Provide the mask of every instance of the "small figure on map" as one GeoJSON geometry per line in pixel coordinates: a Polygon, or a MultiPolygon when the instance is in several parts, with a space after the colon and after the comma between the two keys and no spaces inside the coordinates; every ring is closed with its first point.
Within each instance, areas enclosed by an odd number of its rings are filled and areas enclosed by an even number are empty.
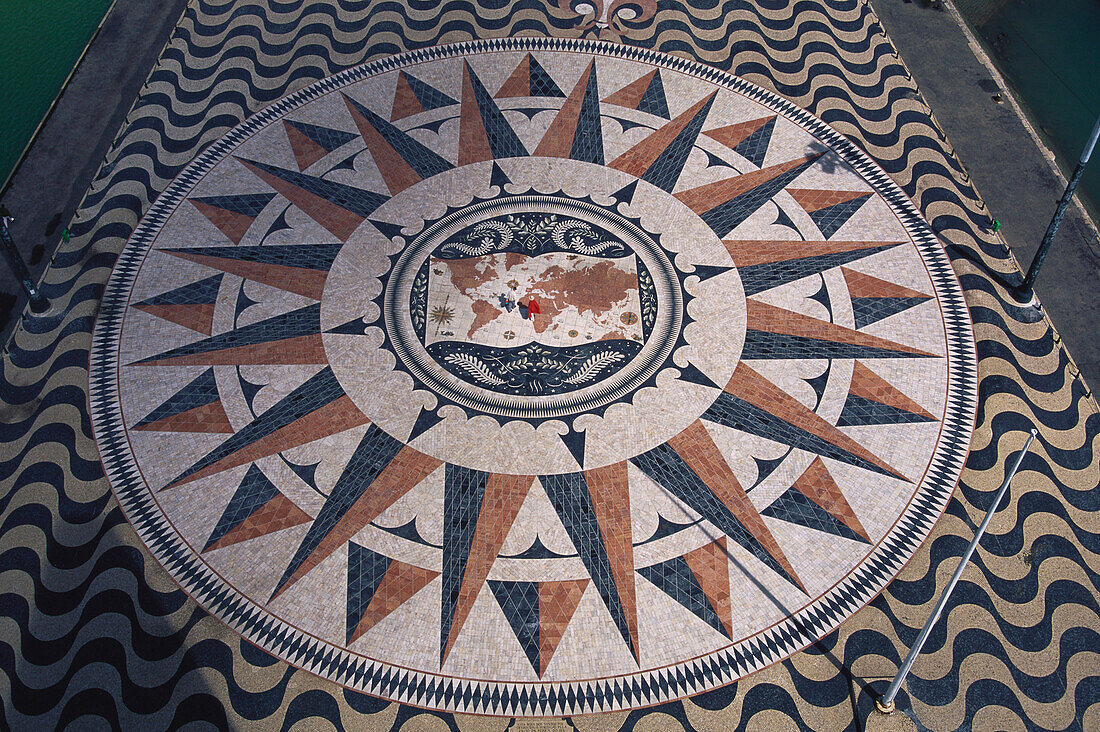
{"type": "Polygon", "coordinates": [[[516,306],[516,302],[510,295],[504,294],[499,294],[498,299],[500,306],[508,312],[511,312],[516,306]]]}
{"type": "Polygon", "coordinates": [[[537,302],[534,298],[530,298],[526,303],[521,300],[519,305],[521,316],[525,319],[533,318],[534,315],[541,313],[541,309],[537,302]]]}

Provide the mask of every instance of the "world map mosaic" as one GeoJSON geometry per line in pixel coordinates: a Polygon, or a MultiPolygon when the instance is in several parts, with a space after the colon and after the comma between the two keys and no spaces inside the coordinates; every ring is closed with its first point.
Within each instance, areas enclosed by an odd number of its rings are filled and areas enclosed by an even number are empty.
{"type": "Polygon", "coordinates": [[[371,694],[422,706],[500,715],[581,713],[638,707],[715,688],[784,658],[832,630],[882,590],[919,546],[945,507],[966,456],[975,415],[975,358],[969,317],[945,254],[902,192],[848,140],[787,102],[732,76],[669,56],[592,41],[514,39],[439,47],[395,56],[327,78],[270,106],[204,151],[157,200],[121,255],[103,300],[91,356],[91,409],[101,455],[120,505],[150,551],[198,602],[244,637],[293,664],[371,694]]]}

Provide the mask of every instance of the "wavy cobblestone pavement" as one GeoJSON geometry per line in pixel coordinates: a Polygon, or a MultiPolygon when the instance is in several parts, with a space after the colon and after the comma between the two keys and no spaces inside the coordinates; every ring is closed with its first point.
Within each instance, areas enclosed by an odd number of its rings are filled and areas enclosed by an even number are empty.
{"type": "MultiPolygon", "coordinates": [[[[687,133],[714,132],[701,102],[691,110],[681,89],[667,88],[673,113],[657,102],[651,78],[607,75],[607,63],[617,52],[637,63],[650,50],[699,63],[689,69],[727,71],[811,113],[864,152],[913,202],[947,249],[968,305],[976,349],[978,406],[968,461],[942,515],[912,559],[880,593],[826,635],[793,653],[821,633],[797,631],[788,645],[757,649],[760,663],[746,663],[734,680],[697,667],[698,681],[668,690],[621,691],[624,709],[602,713],[555,717],[554,709],[583,712],[615,705],[529,699],[503,708],[548,716],[539,721],[546,729],[862,729],[876,690],[881,692],[919,631],[1002,479],[1006,463],[1021,448],[1032,424],[1040,431],[1001,508],[910,677],[898,704],[920,729],[1094,729],[1100,727],[1100,521],[1096,488],[1100,479],[1095,447],[1100,432],[1097,404],[1071,369],[1071,361],[1048,322],[1014,305],[992,275],[1017,277],[1018,270],[999,238],[987,231],[988,213],[870,7],[864,2],[595,2],[598,17],[584,16],[565,2],[191,2],[144,87],[71,225],[72,237],[55,255],[42,286],[55,307],[43,316],[27,316],[4,357],[0,384],[0,726],[10,729],[123,728],[124,729],[214,728],[451,730],[521,729],[535,721],[438,710],[460,708],[494,711],[471,700],[484,690],[461,684],[445,693],[424,687],[433,680],[398,678],[380,694],[413,701],[417,707],[365,694],[321,677],[339,678],[353,688],[375,688],[342,675],[349,668],[333,650],[307,663],[322,676],[288,663],[288,634],[261,642],[271,653],[245,640],[224,623],[237,623],[226,602],[181,581],[213,614],[173,580],[186,573],[154,543],[148,522],[138,520],[135,532],[110,486],[101,457],[111,466],[120,460],[116,445],[104,437],[112,419],[95,396],[89,410],[89,359],[94,373],[155,368],[163,383],[132,396],[126,423],[142,465],[156,466],[161,473],[145,476],[167,507],[170,497],[203,495],[194,486],[218,487],[209,476],[224,468],[234,479],[224,487],[208,523],[193,537],[211,557],[247,540],[263,539],[253,514],[267,510],[278,513],[280,536],[292,536],[271,585],[259,601],[285,614],[274,595],[292,599],[338,565],[342,578],[335,635],[330,644],[355,649],[370,641],[372,625],[449,580],[456,599],[449,613],[465,613],[449,647],[447,618],[440,638],[438,600],[429,622],[432,654],[453,654],[452,665],[478,657],[461,639],[496,626],[517,656],[495,673],[532,684],[573,658],[561,629],[568,624],[548,622],[532,602],[552,596],[567,616],[608,618],[591,632],[600,644],[611,638],[604,672],[615,675],[625,664],[640,663],[657,636],[634,616],[657,608],[682,623],[697,623],[697,638],[729,638],[750,613],[728,614],[749,591],[724,587],[703,562],[711,545],[686,541],[668,556],[621,543],[629,538],[631,515],[613,507],[615,494],[625,490],[628,462],[632,496],[643,473],[656,474],[677,457],[691,471],[709,478],[716,449],[698,420],[668,441],[649,444],[619,463],[599,457],[598,439],[587,443],[570,432],[542,452],[556,455],[552,466],[525,466],[538,480],[537,490],[510,479],[512,471],[462,467],[460,459],[430,457],[434,421],[454,419],[446,409],[469,408],[465,387],[448,392],[451,405],[425,417],[412,413],[404,430],[419,452],[358,424],[347,453],[360,441],[374,452],[362,458],[364,472],[383,450],[402,454],[401,470],[427,474],[447,461],[446,479],[441,478],[440,496],[492,494],[522,526],[522,511],[560,516],[565,525],[556,546],[549,534],[536,546],[566,569],[532,581],[518,558],[512,575],[490,573],[492,557],[507,552],[465,525],[470,514],[441,528],[438,543],[425,524],[379,523],[413,549],[385,556],[367,547],[372,539],[341,526],[337,511],[342,482],[324,466],[305,465],[274,423],[282,400],[307,381],[313,385],[330,378],[352,403],[332,398],[316,406],[331,421],[374,409],[354,389],[354,378],[342,370],[332,339],[365,337],[348,331],[350,316],[334,321],[333,304],[310,305],[316,268],[295,266],[292,252],[260,274],[254,259],[273,256],[252,252],[246,258],[223,245],[241,243],[253,220],[262,221],[276,244],[281,230],[321,232],[354,243],[353,231],[367,219],[388,211],[379,199],[368,213],[365,200],[318,178],[310,167],[349,141],[319,118],[271,127],[289,142],[278,154],[267,143],[243,150],[249,163],[234,163],[258,185],[255,190],[202,190],[164,229],[178,238],[205,236],[207,245],[221,232],[221,250],[196,255],[195,248],[170,258],[182,263],[142,291],[138,277],[132,306],[175,326],[204,332],[200,344],[176,352],[124,335],[125,359],[91,352],[102,299],[106,312],[116,295],[103,296],[115,264],[139,222],[189,163],[252,115],[326,77],[407,51],[431,49],[439,44],[528,36],[603,41],[617,48],[589,73],[577,62],[553,61],[536,50],[529,59],[517,52],[493,84],[485,84],[486,62],[471,51],[462,67],[455,61],[455,85],[441,91],[423,79],[405,82],[404,108],[395,102],[389,119],[356,105],[354,89],[341,109],[375,156],[386,155],[394,168],[351,163],[330,179],[354,183],[354,175],[370,167],[397,201],[400,191],[443,171],[449,152],[438,155],[399,130],[403,117],[438,112],[440,126],[454,118],[460,141],[455,176],[470,170],[486,177],[487,190],[527,176],[545,195],[543,173],[526,172],[513,153],[536,147],[537,135],[546,135],[537,155],[564,159],[578,171],[605,162],[699,212],[723,242],[733,225],[719,233],[717,209],[677,187],[676,176],[709,174],[695,170],[671,142],[647,147],[635,131],[630,155],[607,161],[579,131],[591,128],[591,108],[599,120],[599,101],[630,108],[621,117],[679,144],[687,133]],[[255,315],[233,323],[243,304],[279,321],[278,338],[296,340],[268,370],[269,391],[242,389],[236,402],[211,396],[209,381],[224,390],[224,368],[236,368],[241,384],[257,378],[256,364],[273,363],[271,349],[257,355],[273,339],[247,333],[248,323],[269,322],[255,315]],[[304,471],[325,500],[298,500],[308,511],[280,501],[275,485],[244,465],[266,459],[285,461],[277,470],[262,462],[267,473],[287,476],[279,486],[310,482],[301,477],[304,471]],[[510,117],[519,133],[502,123],[501,107],[515,108],[503,80],[555,101],[510,117]],[[248,503],[249,525],[224,508],[236,484],[254,486],[232,501],[248,503]],[[157,432],[156,421],[198,418],[203,428],[157,432]],[[265,209],[277,192],[313,219],[265,209]],[[584,476],[592,495],[610,500],[578,501],[568,476],[584,476]],[[264,290],[239,284],[242,276],[274,287],[281,297],[251,304],[264,290]],[[322,536],[310,539],[312,518],[332,533],[347,533],[337,549],[322,536]],[[271,410],[242,429],[242,417],[256,399],[271,410]],[[133,366],[133,362],[177,359],[188,366],[173,377],[169,365],[133,366]],[[461,566],[483,565],[480,597],[461,566]],[[195,354],[234,350],[230,360],[195,361],[195,354]],[[356,589],[348,576],[354,555],[365,571],[356,589]],[[523,495],[539,493],[546,507],[524,505],[523,495]],[[429,567],[438,544],[444,546],[438,570],[429,567]],[[611,101],[606,96],[628,82],[637,82],[611,101]],[[318,341],[326,337],[327,361],[320,361],[318,341]],[[268,186],[262,201],[240,201],[268,186]],[[680,698],[677,688],[710,690],[680,698]],[[531,619],[543,635],[531,645],[531,619]],[[230,278],[238,278],[232,298],[225,296],[230,278]],[[186,294],[163,297],[172,275],[174,291],[186,294]],[[387,595],[385,612],[370,598],[387,595]],[[169,454],[162,464],[142,455],[169,454]],[[320,323],[311,329],[301,325],[311,317],[320,323]]],[[[829,457],[829,469],[846,493],[845,474],[878,471],[876,480],[894,480],[895,467],[881,457],[891,446],[868,442],[867,450],[844,435],[870,436],[869,416],[902,413],[911,424],[932,418],[930,397],[905,380],[903,372],[885,372],[871,356],[886,340],[867,341],[858,311],[868,300],[900,302],[912,312],[933,306],[917,282],[882,281],[901,264],[884,265],[881,271],[847,260],[826,262],[820,291],[802,293],[797,299],[826,301],[821,310],[796,313],[794,294],[773,283],[753,294],[747,266],[730,250],[740,269],[750,326],[742,359],[764,358],[767,337],[797,337],[819,344],[845,342],[850,350],[809,351],[807,356],[848,364],[843,393],[827,423],[787,393],[796,390],[778,368],[728,374],[722,404],[736,404],[743,431],[752,413],[758,434],[829,457]],[[851,327],[831,323],[825,336],[820,311],[856,319],[851,327]],[[755,400],[770,377],[772,401],[755,400]],[[818,312],[817,326],[807,326],[808,313],[818,312]]],[[[666,481],[682,501],[730,537],[728,556],[755,557],[774,594],[806,592],[806,556],[784,556],[791,536],[767,529],[791,522],[796,498],[776,500],[761,512],[769,521],[746,517],[752,512],[733,490],[720,492],[725,506],[739,505],[740,523],[721,524],[729,513],[707,502],[704,477],[691,484],[666,481]]],[[[793,185],[789,205],[775,207],[794,227],[816,226],[827,240],[852,219],[867,194],[824,197],[803,179],[793,185]]],[[[817,508],[805,508],[799,520],[858,544],[860,534],[879,530],[854,518],[866,504],[816,492],[817,508]]],[[[660,323],[647,319],[645,276],[621,263],[636,289],[627,288],[624,302],[638,297],[642,320],[623,311],[615,331],[624,337],[595,343],[625,343],[636,333],[648,340],[660,323]]],[[[789,183],[771,160],[739,144],[752,140],[762,127],[728,127],[730,146],[761,169],[753,184],[789,183]]],[[[773,456],[757,443],[747,480],[732,459],[726,473],[751,491],[773,456]]],[[[443,361],[482,356],[506,341],[477,342],[465,351],[438,340],[434,353],[443,361]]],[[[833,374],[797,374],[825,413],[833,374]]],[[[624,217],[585,219],[602,231],[636,231],[646,241],[645,215],[634,225],[624,217]]],[[[681,277],[694,301],[684,312],[708,324],[706,300],[694,281],[681,277]]],[[[803,465],[787,479],[805,495],[796,477],[824,486],[821,469],[803,465]]],[[[443,270],[447,246],[472,246],[476,238],[439,240],[432,264],[443,270]]],[[[532,42],[519,50],[552,49],[563,60],[566,53],[598,47],[532,42]]],[[[653,546],[661,547],[691,533],[659,524],[653,546]]],[[[649,270],[664,259],[661,247],[632,249],[649,270]]],[[[596,250],[577,249],[571,261],[601,266],[596,250]]],[[[328,286],[343,276],[341,259],[329,259],[328,286]]],[[[403,505],[417,516],[416,500],[431,501],[413,489],[403,505]]],[[[447,658],[411,659],[447,672],[447,658]]],[[[333,431],[302,436],[330,440],[334,451],[340,436],[333,431]]],[[[406,370],[416,377],[428,368],[409,361],[406,370]]],[[[699,142],[699,151],[724,154],[719,146],[699,142]]],[[[341,514],[372,520],[361,507],[341,514]]],[[[691,185],[716,185],[713,172],[691,185]]],[[[520,385],[498,394],[524,396],[520,385]]],[[[634,352],[622,345],[611,360],[634,352]]],[[[416,288],[417,271],[410,269],[409,287],[416,288]]],[[[694,265],[715,266],[716,259],[700,259],[694,265]]],[[[480,185],[464,179],[459,192],[480,185]]],[[[695,381],[713,379],[706,367],[695,381]]],[[[115,489],[130,502],[115,474],[115,489]]]]}

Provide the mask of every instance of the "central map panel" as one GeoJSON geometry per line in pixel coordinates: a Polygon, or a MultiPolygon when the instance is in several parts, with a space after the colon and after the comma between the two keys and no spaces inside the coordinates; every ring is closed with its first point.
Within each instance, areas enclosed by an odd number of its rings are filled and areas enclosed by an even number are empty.
{"type": "Polygon", "coordinates": [[[974,356],[966,307],[943,251],[898,188],[843,137],[783,100],[713,69],[654,53],[591,42],[515,39],[416,51],[342,73],[277,102],[209,148],[163,193],[122,253],[103,302],[92,351],[91,406],[100,453],[121,505],[150,552],[212,615],[283,660],[372,695],[433,708],[502,715],[565,715],[636,707],[701,692],[776,662],[832,630],[884,587],[919,546],[946,504],[965,458],[974,416],[974,356]]]}

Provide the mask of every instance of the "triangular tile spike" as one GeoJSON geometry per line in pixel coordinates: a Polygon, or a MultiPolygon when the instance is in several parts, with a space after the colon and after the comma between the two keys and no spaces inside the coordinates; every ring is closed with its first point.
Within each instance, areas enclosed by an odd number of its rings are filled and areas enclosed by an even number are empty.
{"type": "Polygon", "coordinates": [[[753,370],[742,361],[738,364],[724,390],[703,415],[703,419],[881,474],[907,480],[904,476],[878,457],[794,398],[753,370]]]}
{"type": "Polygon", "coordinates": [[[502,193],[505,192],[505,186],[513,181],[505,174],[498,164],[494,161],[492,165],[490,177],[490,185],[498,187],[502,193]]]}
{"type": "Polygon", "coordinates": [[[417,417],[406,442],[410,443],[440,422],[442,418],[435,409],[431,410],[422,408],[417,417]]]}
{"type": "Polygon", "coordinates": [[[529,55],[529,63],[530,67],[529,82],[530,96],[537,97],[565,98],[565,95],[548,73],[541,65],[535,57],[529,55]]]}
{"type": "Polygon", "coordinates": [[[746,323],[747,327],[746,340],[742,352],[742,359],[807,358],[928,358],[936,356],[924,351],[792,311],[748,298],[746,323]]]}
{"type": "Polygon", "coordinates": [[[328,244],[174,248],[159,251],[289,292],[320,300],[328,272],[342,245],[328,244]]]}
{"type": "Polygon", "coordinates": [[[390,223],[373,219],[367,219],[383,236],[392,241],[396,238],[405,236],[402,234],[403,225],[390,223]]]}
{"type": "Polygon", "coordinates": [[[663,88],[663,83],[659,70],[655,69],[602,100],[608,104],[634,109],[668,119],[670,116],[663,88]]]}
{"type": "Polygon", "coordinates": [[[857,328],[861,328],[874,322],[906,310],[930,299],[930,295],[847,268],[841,267],[852,301],[857,328]]]}
{"type": "Polygon", "coordinates": [[[515,635],[533,668],[537,671],[539,667],[540,636],[539,613],[539,588],[537,583],[527,582],[496,581],[490,580],[488,584],[515,635]]]}
{"type": "Polygon", "coordinates": [[[843,524],[865,542],[870,543],[869,536],[820,457],[815,459],[802,475],[796,480],[792,487],[843,524]]]}
{"type": "Polygon", "coordinates": [[[420,181],[454,168],[451,163],[356,100],[344,94],[343,99],[392,196],[420,181]]]}
{"type": "Polygon", "coordinates": [[[231,434],[233,430],[222,405],[214,375],[213,369],[208,369],[153,410],[131,429],[141,431],[152,431],[218,433],[231,434]]]}
{"type": "Polygon", "coordinates": [[[256,161],[236,158],[247,168],[290,201],[299,209],[338,238],[341,242],[345,242],[366,217],[388,200],[390,196],[365,190],[256,161]]]}
{"type": "Polygon", "coordinates": [[[534,152],[534,156],[568,158],[603,165],[604,159],[595,61],[593,60],[582,74],[580,79],[565,101],[534,152]]]}
{"type": "Polygon", "coordinates": [[[371,424],[286,568],[272,595],[272,601],[299,580],[440,466],[441,461],[418,452],[391,437],[375,425],[371,424]]]}
{"type": "Polygon", "coordinates": [[[717,631],[729,637],[729,632],[723,624],[716,611],[684,557],[676,557],[662,562],[641,568],[637,571],[655,586],[717,631]]]}
{"type": "Polygon", "coordinates": [[[810,216],[821,232],[824,238],[828,239],[840,229],[863,205],[871,196],[871,192],[803,189],[788,189],[789,193],[810,216]]]}
{"type": "Polygon", "coordinates": [[[378,623],[410,599],[437,577],[440,573],[385,557],[353,543],[348,543],[348,583],[346,625],[346,641],[349,645],[359,639],[378,623]]]}
{"type": "Polygon", "coordinates": [[[535,477],[495,474],[489,474],[472,541],[469,546],[447,644],[443,648],[441,663],[445,662],[484,584],[490,570],[535,477]]]}
{"type": "Polygon", "coordinates": [[[727,637],[732,639],[733,630],[728,561],[729,557],[725,537],[720,537],[716,540],[684,555],[684,559],[691,570],[719,619],[727,637]]]}
{"type": "Polygon", "coordinates": [[[319,364],[328,362],[320,336],[320,304],[315,304],[178,347],[135,362],[144,365],[233,365],[256,364],[319,364]]]}
{"type": "Polygon", "coordinates": [[[577,462],[578,466],[583,468],[586,432],[584,430],[577,432],[571,425],[566,434],[559,436],[563,443],[577,462]]]}
{"type": "Polygon", "coordinates": [[[587,578],[582,579],[539,583],[538,591],[539,599],[539,663],[537,669],[540,677],[544,675],[561,640],[580,602],[589,582],[587,578]]]}
{"type": "Polygon", "coordinates": [[[701,421],[697,420],[662,446],[634,458],[634,463],[659,484],[664,486],[770,568],[804,591],[802,583],[701,421]]]}
{"type": "Polygon", "coordinates": [[[219,274],[172,290],[136,303],[132,306],[149,314],[191,329],[209,336],[211,332],[215,305],[223,276],[219,274]]]}
{"type": "Polygon", "coordinates": [[[188,199],[196,209],[200,212],[229,239],[235,244],[239,243],[255,219],[273,198],[275,194],[265,193],[197,197],[188,199]]]}
{"type": "Polygon", "coordinates": [[[934,417],[914,401],[862,363],[855,361],[848,397],[838,422],[838,426],[849,426],[875,424],[895,424],[936,421],[934,417]]]}
{"type": "Polygon", "coordinates": [[[404,71],[399,72],[390,121],[395,121],[418,113],[456,104],[456,100],[441,91],[404,71]]]}
{"type": "Polygon", "coordinates": [[[776,119],[775,115],[768,117],[760,118],[706,131],[705,134],[732,149],[757,167],[761,167],[765,159],[776,119]]]}
{"type": "Polygon", "coordinates": [[[823,153],[817,153],[807,156],[677,193],[673,194],[701,217],[719,237],[724,237],[816,162],[823,153]]]}
{"type": "Polygon", "coordinates": [[[594,586],[626,644],[637,662],[637,620],[633,572],[633,548],[631,542],[629,504],[626,492],[616,487],[626,485],[625,464],[619,464],[605,469],[602,475],[590,470],[598,486],[594,495],[589,489],[585,474],[577,473],[538,476],[540,481],[588,571],[594,586]],[[595,506],[597,499],[601,502],[599,515],[595,506]],[[617,494],[621,501],[613,500],[612,494],[617,494]],[[613,540],[608,546],[606,538],[610,536],[613,540]],[[601,523],[601,519],[607,522],[606,529],[601,523]]]}
{"type": "Polygon", "coordinates": [[[731,240],[723,242],[737,266],[747,295],[753,295],[811,275],[816,275],[834,267],[861,259],[897,246],[901,242],[844,241],[818,242],[771,240],[731,240]]]}
{"type": "Polygon", "coordinates": [[[676,365],[680,372],[679,378],[686,381],[704,386],[716,388],[722,388],[707,376],[695,366],[689,363],[683,367],[676,365]]]}
{"type": "Polygon", "coordinates": [[[344,392],[329,367],[325,367],[269,409],[207,454],[165,487],[169,488],[205,477],[305,443],[367,423],[367,419],[344,392]]]}
{"type": "Polygon", "coordinates": [[[316,125],[288,120],[283,120],[284,128],[300,171],[303,171],[332,151],[351,141],[357,136],[353,133],[346,132],[316,125]]]}
{"type": "Polygon", "coordinates": [[[611,194],[609,196],[618,202],[616,203],[631,203],[636,191],[637,184],[637,180],[634,180],[619,190],[611,194]]]}
{"type": "Polygon", "coordinates": [[[459,146],[459,166],[492,159],[527,156],[527,151],[493,99],[467,61],[463,69],[462,99],[460,111],[459,146]]]}
{"type": "Polygon", "coordinates": [[[698,102],[664,126],[654,132],[610,163],[610,167],[616,168],[648,182],[668,192],[672,192],[718,92],[714,92],[698,102]]]}
{"type": "Polygon", "coordinates": [[[440,621],[440,667],[444,665],[449,650],[462,586],[489,476],[488,473],[448,463],[445,467],[443,521],[443,579],[440,621]]]}
{"type": "Polygon", "coordinates": [[[308,522],[310,517],[283,495],[258,467],[253,464],[249,468],[211,533],[202,551],[211,551],[308,522]]]}

